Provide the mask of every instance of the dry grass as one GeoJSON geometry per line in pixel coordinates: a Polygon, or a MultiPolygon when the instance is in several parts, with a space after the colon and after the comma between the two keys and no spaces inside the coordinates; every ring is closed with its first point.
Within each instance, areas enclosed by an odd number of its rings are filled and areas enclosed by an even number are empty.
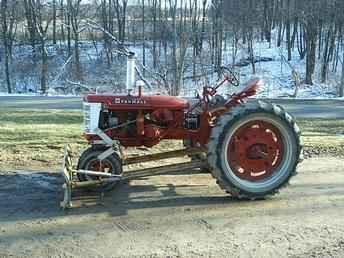
{"type": "MultiPolygon", "coordinates": [[[[30,110],[7,108],[0,108],[0,168],[29,168],[33,169],[38,168],[58,169],[62,158],[64,144],[69,143],[74,145],[77,151],[80,151],[87,146],[85,141],[82,137],[82,115],[80,111],[64,110],[30,110]]],[[[300,120],[299,124],[303,132],[303,139],[305,143],[306,156],[312,156],[321,154],[330,155],[344,155],[344,120],[313,119],[309,120],[300,120]]],[[[128,151],[129,154],[136,155],[151,152],[156,152],[178,148],[182,146],[180,141],[165,141],[153,149],[139,148],[128,151]]]]}

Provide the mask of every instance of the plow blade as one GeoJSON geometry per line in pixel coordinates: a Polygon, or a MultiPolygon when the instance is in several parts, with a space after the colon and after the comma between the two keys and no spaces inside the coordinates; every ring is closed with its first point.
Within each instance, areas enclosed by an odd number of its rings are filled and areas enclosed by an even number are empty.
{"type": "Polygon", "coordinates": [[[62,202],[60,202],[60,206],[64,209],[72,207],[72,190],[74,189],[87,187],[98,186],[107,183],[117,181],[121,179],[121,175],[115,175],[103,172],[83,170],[77,170],[73,167],[71,146],[67,145],[66,144],[64,152],[64,156],[62,166],[62,172],[65,182],[63,185],[64,193],[64,198],[62,202]],[[77,173],[93,176],[98,176],[106,178],[100,178],[97,180],[92,180],[80,182],[75,179],[77,173]]]}

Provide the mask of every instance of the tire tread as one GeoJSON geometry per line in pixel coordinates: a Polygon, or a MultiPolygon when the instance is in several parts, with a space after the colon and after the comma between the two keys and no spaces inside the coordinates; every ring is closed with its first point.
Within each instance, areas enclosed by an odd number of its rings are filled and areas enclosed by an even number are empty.
{"type": "Polygon", "coordinates": [[[246,103],[246,105],[241,104],[218,119],[218,122],[212,130],[209,142],[208,143],[208,151],[207,158],[211,173],[214,179],[215,178],[218,185],[225,191],[235,197],[241,199],[250,199],[248,200],[260,199],[278,193],[279,189],[288,185],[290,178],[296,174],[296,170],[297,164],[303,160],[303,144],[301,138],[301,132],[292,115],[286,112],[284,108],[278,105],[259,100],[257,101],[250,101],[246,103]],[[221,154],[221,150],[220,146],[225,134],[226,128],[231,122],[249,114],[256,113],[259,112],[266,112],[277,116],[282,120],[286,122],[288,126],[292,131],[295,137],[297,145],[297,154],[298,158],[293,167],[288,177],[283,183],[276,188],[262,194],[255,194],[241,190],[228,180],[225,177],[220,165],[219,158],[221,154]]]}

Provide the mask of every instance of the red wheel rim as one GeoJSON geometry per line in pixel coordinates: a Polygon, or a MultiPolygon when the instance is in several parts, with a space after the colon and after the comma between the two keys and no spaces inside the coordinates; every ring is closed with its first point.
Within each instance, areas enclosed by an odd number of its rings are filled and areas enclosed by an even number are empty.
{"type": "MultiPolygon", "coordinates": [[[[113,170],[112,163],[107,160],[106,159],[101,161],[102,160],[94,159],[87,164],[86,170],[101,172],[111,173],[113,170]]],[[[99,178],[101,177],[91,176],[91,178],[99,178]]]]}
{"type": "Polygon", "coordinates": [[[258,181],[270,177],[276,170],[283,160],[284,147],[283,138],[279,129],[269,122],[257,120],[255,121],[251,121],[239,127],[234,133],[229,142],[227,150],[227,157],[229,165],[235,175],[241,179],[252,181],[258,181]]]}

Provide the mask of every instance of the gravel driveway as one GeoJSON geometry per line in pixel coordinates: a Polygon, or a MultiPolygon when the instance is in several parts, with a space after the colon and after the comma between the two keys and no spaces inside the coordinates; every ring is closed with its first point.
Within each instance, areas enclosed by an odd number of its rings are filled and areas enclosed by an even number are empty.
{"type": "Polygon", "coordinates": [[[157,176],[119,185],[116,190],[101,197],[93,193],[84,193],[81,199],[76,197],[75,208],[66,212],[61,211],[57,205],[62,196],[61,188],[62,178],[58,173],[7,171],[0,172],[0,257],[218,257],[344,257],[344,160],[334,158],[313,158],[304,161],[299,168],[299,173],[281,193],[269,199],[260,201],[238,201],[224,194],[209,175],[205,174],[175,176],[171,175],[157,176]]]}

